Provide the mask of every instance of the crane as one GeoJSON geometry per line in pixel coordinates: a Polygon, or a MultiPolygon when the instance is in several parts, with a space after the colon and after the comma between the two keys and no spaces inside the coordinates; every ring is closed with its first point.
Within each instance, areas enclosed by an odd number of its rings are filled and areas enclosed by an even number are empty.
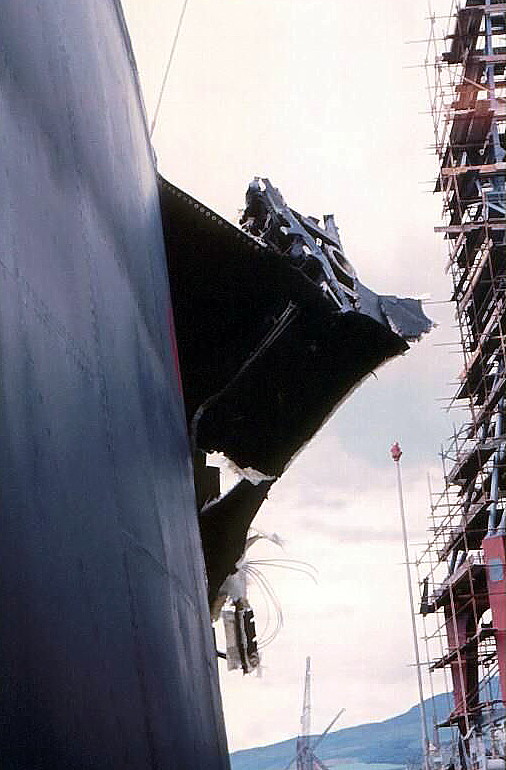
{"type": "Polygon", "coordinates": [[[312,743],[310,734],[311,730],[311,660],[309,656],[306,659],[306,667],[301,724],[300,734],[297,739],[296,749],[296,753],[283,770],[289,770],[296,761],[296,770],[330,770],[316,755],[315,751],[324,739],[330,730],[344,712],[346,708],[341,708],[337,714],[331,721],[322,734],[312,743]]]}

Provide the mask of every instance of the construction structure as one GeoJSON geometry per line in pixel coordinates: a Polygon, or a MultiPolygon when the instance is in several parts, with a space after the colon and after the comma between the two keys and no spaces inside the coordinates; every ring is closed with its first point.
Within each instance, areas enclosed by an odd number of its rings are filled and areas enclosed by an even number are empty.
{"type": "Polygon", "coordinates": [[[326,728],[322,734],[317,737],[311,735],[311,660],[309,656],[306,659],[302,713],[300,720],[300,732],[296,744],[296,752],[283,770],[290,770],[295,764],[296,770],[329,770],[328,766],[315,754],[316,750],[320,745],[346,709],[342,707],[326,728]]]}
{"type": "Polygon", "coordinates": [[[431,495],[432,540],[418,560],[422,593],[421,606],[431,687],[450,691],[453,697],[444,720],[435,715],[434,740],[426,748],[433,765],[478,770],[505,768],[506,630],[506,222],[505,218],[506,30],[506,2],[466,0],[462,3],[451,2],[443,33],[438,30],[441,19],[432,18],[427,68],[439,172],[435,191],[442,194],[444,224],[435,228],[447,239],[449,253],[448,270],[451,275],[464,366],[450,406],[466,408],[464,420],[443,452],[444,491],[431,495]]]}
{"type": "Polygon", "coordinates": [[[306,666],[304,690],[300,735],[297,740],[297,770],[314,770],[315,765],[313,751],[312,753],[310,746],[311,720],[311,664],[310,657],[306,657],[306,666]]]}

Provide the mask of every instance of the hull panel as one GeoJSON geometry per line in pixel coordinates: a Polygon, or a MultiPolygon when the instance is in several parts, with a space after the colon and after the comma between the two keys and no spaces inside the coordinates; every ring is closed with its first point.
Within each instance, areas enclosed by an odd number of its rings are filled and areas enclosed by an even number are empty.
{"type": "Polygon", "coordinates": [[[169,343],[169,295],[155,176],[133,61],[119,6],[112,0],[57,0],[21,4],[16,0],[3,0],[1,14],[0,96],[3,127],[0,142],[0,351],[0,498],[1,502],[0,591],[3,618],[0,628],[1,717],[0,754],[5,768],[201,768],[222,770],[228,763],[207,604],[184,414],[174,355],[169,343]]]}

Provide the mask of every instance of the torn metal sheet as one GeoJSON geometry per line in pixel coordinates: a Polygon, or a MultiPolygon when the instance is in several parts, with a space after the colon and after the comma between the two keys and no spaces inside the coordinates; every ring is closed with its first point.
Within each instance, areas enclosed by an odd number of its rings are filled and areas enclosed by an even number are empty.
{"type": "Polygon", "coordinates": [[[260,662],[256,637],[256,631],[253,613],[246,599],[234,602],[233,606],[222,611],[225,632],[227,667],[229,671],[241,668],[244,674],[250,673],[259,666],[260,662]]]}
{"type": "Polygon", "coordinates": [[[387,326],[406,341],[413,342],[417,341],[434,326],[425,315],[423,311],[421,300],[409,298],[401,298],[391,295],[378,295],[356,280],[356,287],[359,300],[360,312],[368,315],[374,318],[380,323],[387,326]]]}
{"type": "Polygon", "coordinates": [[[428,331],[432,325],[427,326],[427,319],[423,313],[421,301],[416,299],[406,298],[401,299],[394,296],[380,296],[379,299],[381,308],[391,329],[406,340],[415,341],[419,340],[422,334],[428,331]]]}
{"type": "Polygon", "coordinates": [[[206,451],[221,451],[240,468],[253,469],[269,477],[279,477],[289,462],[362,379],[387,360],[408,350],[407,340],[417,339],[432,327],[417,301],[378,296],[361,284],[345,256],[337,227],[331,215],[324,218],[322,227],[315,218],[303,216],[287,206],[279,192],[266,180],[255,179],[248,191],[242,231],[160,177],[159,186],[171,284],[187,418],[194,447],[206,451]]]}
{"type": "Polygon", "coordinates": [[[319,227],[318,220],[312,217],[304,217],[288,207],[277,189],[266,179],[255,178],[249,186],[246,196],[246,208],[241,219],[244,230],[257,237],[264,243],[288,256],[293,263],[314,281],[331,294],[335,302],[342,311],[349,311],[356,307],[357,299],[354,270],[345,258],[338,232],[332,217],[326,217],[325,230],[319,227]]]}
{"type": "Polygon", "coordinates": [[[241,668],[241,659],[238,641],[236,633],[235,614],[234,608],[230,608],[222,611],[222,617],[224,626],[225,636],[226,652],[227,668],[229,671],[241,668]]]}
{"type": "Polygon", "coordinates": [[[393,295],[378,295],[360,283],[353,267],[345,257],[337,226],[332,215],[323,215],[323,228],[316,217],[304,217],[286,204],[278,189],[274,188],[268,179],[255,178],[249,187],[246,196],[247,204],[241,219],[242,228],[268,246],[281,252],[315,281],[319,283],[323,292],[329,293],[342,312],[357,311],[370,316],[405,340],[415,341],[432,328],[432,322],[424,314],[420,300],[409,298],[399,298],[393,295]]]}
{"type": "Polygon", "coordinates": [[[235,572],[237,563],[241,558],[246,547],[248,530],[256,514],[264,501],[273,482],[265,481],[255,485],[243,479],[224,496],[204,506],[199,515],[199,521],[208,581],[208,591],[210,606],[215,602],[219,588],[230,574],[235,572]]]}

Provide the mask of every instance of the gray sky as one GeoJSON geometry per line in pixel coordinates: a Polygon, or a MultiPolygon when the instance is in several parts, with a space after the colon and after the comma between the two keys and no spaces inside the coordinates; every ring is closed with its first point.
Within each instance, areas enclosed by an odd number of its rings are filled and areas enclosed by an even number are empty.
{"type": "MultiPolygon", "coordinates": [[[[439,221],[440,201],[428,193],[436,162],[426,149],[433,141],[423,70],[409,66],[422,63],[426,46],[405,44],[428,36],[426,3],[390,0],[190,0],[153,140],[162,174],[234,222],[252,176],[268,176],[292,206],[305,214],[335,213],[345,249],[363,282],[379,292],[447,299],[449,288],[443,273],[446,247],[432,229],[439,221]]],[[[440,327],[400,359],[385,366],[350,398],[276,485],[256,525],[285,539],[285,554],[270,544],[258,547],[251,557],[284,556],[311,562],[319,571],[317,586],[304,576],[264,567],[284,609],[285,627],[263,655],[263,677],[245,677],[220,666],[229,742],[232,750],[281,740],[298,732],[305,655],[313,656],[314,731],[322,730],[342,705],[347,708],[340,727],[386,718],[411,706],[417,697],[400,535],[393,464],[388,451],[393,440],[402,442],[405,491],[411,541],[422,542],[428,509],[426,476],[430,470],[437,488],[440,477],[437,453],[452,424],[436,399],[448,396],[462,363],[454,348],[440,345],[456,338],[450,307],[436,304],[425,308],[440,327]]],[[[140,72],[148,117],[152,116],[182,0],[123,0],[140,72]]],[[[432,3],[439,13],[448,12],[449,0],[432,3]]],[[[262,599],[253,602],[262,626],[262,599]]]]}

